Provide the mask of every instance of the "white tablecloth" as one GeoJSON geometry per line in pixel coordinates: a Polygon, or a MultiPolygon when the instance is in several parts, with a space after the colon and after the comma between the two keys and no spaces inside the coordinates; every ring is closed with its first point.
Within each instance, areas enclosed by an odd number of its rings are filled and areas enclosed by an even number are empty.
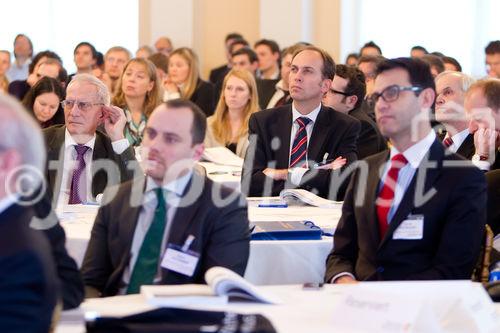
{"type": "MultiPolygon", "coordinates": [[[[297,241],[250,241],[250,255],[245,276],[251,282],[259,285],[272,284],[293,284],[309,282],[322,282],[325,269],[325,260],[333,245],[332,237],[325,237],[321,240],[297,241]]],[[[89,206],[73,205],[64,207],[64,212],[57,212],[61,218],[61,224],[66,231],[67,241],[66,246],[70,255],[81,265],[88,243],[93,223],[98,206],[89,206]]],[[[338,209],[329,209],[305,206],[284,208],[260,208],[250,202],[249,207],[249,221],[277,221],[310,220],[328,232],[332,232],[336,226],[340,213],[338,209]]]]}
{"type": "MultiPolygon", "coordinates": [[[[259,313],[265,316],[271,321],[277,332],[282,333],[306,332],[311,333],[337,332],[333,318],[333,313],[341,295],[347,292],[349,286],[333,285],[326,285],[320,290],[304,290],[298,285],[289,285],[285,286],[265,286],[259,288],[278,297],[284,302],[278,305],[270,305],[254,303],[233,303],[223,306],[209,308],[202,306],[198,308],[207,310],[230,311],[244,314],[259,313]]],[[[55,331],[59,333],[71,333],[82,332],[83,326],[82,319],[83,313],[105,316],[123,316],[153,309],[155,308],[147,303],[141,294],[137,295],[119,296],[100,299],[87,299],[79,309],[63,313],[62,321],[55,331]]],[[[496,303],[496,312],[500,316],[500,304],[496,303]]],[[[372,283],[373,288],[378,288],[380,282],[372,283]]],[[[410,296],[408,302],[409,306],[413,301],[410,296]]],[[[344,333],[349,331],[343,330],[344,333]]]]}

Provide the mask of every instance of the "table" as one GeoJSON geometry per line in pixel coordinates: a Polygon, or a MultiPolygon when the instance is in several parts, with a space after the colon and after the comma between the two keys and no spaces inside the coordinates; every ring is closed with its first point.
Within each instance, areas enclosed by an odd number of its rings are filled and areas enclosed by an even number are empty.
{"type": "MultiPolygon", "coordinates": [[[[301,284],[307,282],[322,282],[324,274],[326,258],[333,246],[333,241],[331,237],[324,237],[320,240],[298,241],[250,241],[250,255],[245,275],[246,280],[258,285],[281,284],[301,284]]],[[[69,253],[77,262],[78,266],[81,266],[90,236],[91,230],[99,206],[75,205],[67,205],[58,214],[61,219],[61,224],[65,230],[67,238],[66,247],[69,253]]],[[[260,208],[253,202],[249,202],[249,221],[267,221],[278,220],[282,221],[305,220],[311,220],[328,232],[333,232],[340,216],[340,208],[333,209],[305,206],[282,208],[260,208]]]]}
{"type": "Polygon", "coordinates": [[[242,168],[237,166],[231,166],[213,163],[214,162],[198,162],[199,165],[205,168],[208,178],[217,183],[222,184],[230,188],[240,191],[241,187],[241,174],[242,168]]]}
{"type": "MultiPolygon", "coordinates": [[[[343,294],[349,293],[353,288],[364,287],[365,283],[361,283],[357,286],[326,285],[320,290],[303,290],[300,285],[275,286],[267,286],[259,287],[262,291],[270,292],[281,299],[284,303],[277,305],[270,305],[254,303],[231,303],[227,305],[215,307],[197,307],[206,310],[229,311],[246,314],[255,313],[263,314],[271,321],[277,332],[293,333],[298,332],[319,333],[340,331],[335,329],[334,313],[339,300],[343,294]]],[[[155,308],[147,303],[141,294],[135,295],[120,296],[98,299],[87,299],[79,309],[63,313],[62,321],[55,331],[59,333],[80,333],[83,329],[83,313],[89,314],[91,313],[103,316],[123,316],[153,309],[155,308]]],[[[386,282],[367,282],[375,289],[380,286],[382,291],[392,287],[386,282]]],[[[497,316],[500,317],[500,302],[495,305],[497,316]]],[[[446,287],[449,282],[437,282],[446,287]]],[[[412,302],[410,296],[408,302],[412,302]]]]}

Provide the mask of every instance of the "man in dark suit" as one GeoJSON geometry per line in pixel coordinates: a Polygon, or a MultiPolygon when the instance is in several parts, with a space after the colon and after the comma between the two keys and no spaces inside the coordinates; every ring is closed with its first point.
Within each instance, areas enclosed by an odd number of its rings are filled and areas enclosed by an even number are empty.
{"type": "Polygon", "coordinates": [[[5,332],[48,332],[58,297],[58,286],[49,244],[44,236],[30,227],[35,215],[30,202],[22,202],[22,195],[40,186],[41,179],[38,175],[45,165],[45,152],[42,135],[38,126],[20,105],[8,96],[0,96],[0,130],[2,134],[0,141],[0,322],[1,330],[5,332]]]}
{"type": "Polygon", "coordinates": [[[360,280],[419,280],[442,279],[470,279],[478,255],[485,226],[486,186],[483,174],[468,161],[453,153],[447,153],[430,126],[429,113],[435,98],[434,82],[428,65],[419,59],[399,58],[382,62],[375,83],[373,97],[378,125],[383,135],[389,138],[392,145],[391,150],[371,156],[364,160],[351,178],[342,211],[342,215],[334,235],[334,248],[328,257],[325,278],[326,282],[351,283],[360,280]]]}
{"type": "Polygon", "coordinates": [[[242,181],[243,192],[251,196],[262,196],[277,195],[285,188],[297,187],[318,192],[321,197],[342,197],[341,182],[338,177],[332,177],[334,165],[327,163],[321,168],[313,167],[314,162],[338,159],[342,164],[354,162],[357,158],[356,143],[360,128],[359,122],[353,118],[321,105],[322,96],[328,91],[335,72],[335,65],[331,57],[324,51],[318,48],[309,46],[296,53],[292,61],[290,76],[290,93],[293,99],[293,104],[262,111],[252,115],[249,122],[250,145],[245,158],[242,181]]]}
{"type": "Polygon", "coordinates": [[[79,74],[74,77],[67,89],[66,100],[62,102],[64,106],[65,124],[51,127],[43,131],[45,138],[49,163],[46,176],[55,200],[60,204],[74,204],[94,201],[97,194],[102,193],[108,184],[117,184],[131,178],[133,173],[132,166],[127,162],[135,160],[134,152],[124,134],[126,119],[124,112],[120,109],[109,105],[110,99],[108,90],[104,84],[93,76],[88,74],[79,74]],[[96,129],[101,125],[105,128],[106,134],[96,129]]]}
{"type": "Polygon", "coordinates": [[[451,152],[459,154],[466,159],[471,160],[475,152],[474,142],[474,138],[469,129],[469,121],[466,116],[464,108],[464,104],[465,94],[474,81],[474,79],[466,74],[459,72],[446,71],[440,74],[435,78],[436,90],[436,105],[435,112],[436,120],[442,124],[446,130],[440,138],[447,149],[451,152]]]}
{"type": "Polygon", "coordinates": [[[485,174],[488,186],[487,215],[487,224],[489,224],[493,231],[495,235],[500,234],[500,170],[493,170],[485,174]]]}
{"type": "Polygon", "coordinates": [[[209,81],[216,86],[218,82],[223,80],[225,76],[229,71],[232,67],[232,63],[231,58],[232,53],[231,46],[234,41],[239,40],[243,40],[243,36],[238,33],[231,33],[226,35],[225,42],[225,54],[227,61],[227,63],[211,70],[209,76],[209,81]]]}
{"type": "Polygon", "coordinates": [[[472,120],[470,126],[471,133],[474,133],[474,144],[476,152],[472,159],[474,164],[484,171],[500,169],[500,99],[497,97],[500,96],[500,80],[496,79],[484,79],[473,84],[466,93],[464,105],[472,120]]]}
{"type": "Polygon", "coordinates": [[[142,147],[142,156],[146,177],[122,184],[113,198],[98,212],[82,267],[82,272],[88,296],[108,296],[124,293],[137,293],[143,284],[171,284],[204,283],[204,273],[213,266],[224,266],[243,276],[249,255],[249,232],[246,206],[239,206],[240,194],[223,187],[219,187],[192,166],[202,157],[206,124],[206,119],[201,110],[189,101],[173,100],[157,107],[148,120],[142,147]]]}
{"type": "Polygon", "coordinates": [[[366,93],[366,87],[364,75],[359,69],[344,65],[337,65],[335,74],[330,88],[323,98],[323,105],[330,106],[335,110],[349,115],[360,121],[361,125],[361,131],[357,143],[358,159],[363,159],[366,157],[387,149],[387,143],[380,133],[375,123],[365,112],[360,109],[361,105],[366,93]]]}

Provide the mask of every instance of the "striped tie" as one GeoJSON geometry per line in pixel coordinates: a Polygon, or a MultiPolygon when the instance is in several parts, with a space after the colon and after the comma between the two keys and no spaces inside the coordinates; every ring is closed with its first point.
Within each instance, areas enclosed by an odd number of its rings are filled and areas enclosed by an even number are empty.
{"type": "Polygon", "coordinates": [[[446,137],[443,141],[444,146],[447,148],[448,148],[454,143],[451,137],[446,137]]]}
{"type": "Polygon", "coordinates": [[[295,167],[307,167],[307,149],[308,141],[306,127],[311,120],[306,117],[300,117],[295,120],[299,126],[293,142],[289,164],[290,168],[295,167]]]}

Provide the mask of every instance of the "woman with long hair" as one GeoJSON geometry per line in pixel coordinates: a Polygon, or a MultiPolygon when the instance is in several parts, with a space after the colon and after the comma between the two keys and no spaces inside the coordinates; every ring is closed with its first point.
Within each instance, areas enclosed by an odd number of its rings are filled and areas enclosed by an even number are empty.
{"type": "Polygon", "coordinates": [[[193,50],[184,47],[174,50],[171,54],[169,59],[168,76],[165,85],[165,93],[164,100],[179,98],[190,100],[200,107],[205,114],[209,117],[213,112],[214,104],[214,88],[212,84],[200,79],[198,59],[193,50]]]}
{"type": "Polygon", "coordinates": [[[148,60],[141,58],[135,58],[128,61],[119,79],[117,92],[113,99],[112,104],[121,108],[125,111],[127,119],[127,124],[125,127],[125,136],[129,141],[131,145],[137,146],[141,143],[147,119],[157,105],[161,104],[160,88],[154,64],[148,60]]]}
{"type": "Polygon", "coordinates": [[[225,146],[239,156],[244,158],[248,145],[248,124],[251,114],[259,110],[258,97],[255,78],[249,71],[232,69],[225,77],[223,82],[221,95],[216,108],[214,115],[207,119],[207,131],[205,139],[205,145],[207,148],[220,146],[225,146]]]}
{"type": "Polygon", "coordinates": [[[60,82],[56,79],[48,77],[42,77],[27,93],[22,102],[25,107],[40,124],[41,128],[45,128],[59,124],[64,124],[64,112],[60,102],[64,100],[65,94],[60,82]]]}

